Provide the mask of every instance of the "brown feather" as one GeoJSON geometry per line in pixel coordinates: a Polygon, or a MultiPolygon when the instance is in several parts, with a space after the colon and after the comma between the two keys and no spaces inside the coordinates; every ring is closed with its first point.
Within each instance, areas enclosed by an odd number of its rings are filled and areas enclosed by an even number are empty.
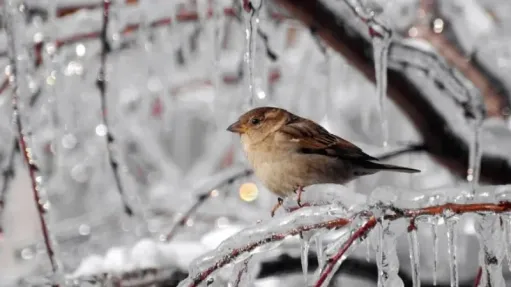
{"type": "Polygon", "coordinates": [[[286,134],[291,140],[295,140],[300,152],[310,154],[317,154],[345,159],[356,160],[379,160],[363,152],[362,149],[348,141],[340,137],[330,133],[324,128],[310,120],[299,117],[295,115],[291,114],[286,124],[279,129],[279,132],[286,134]]]}

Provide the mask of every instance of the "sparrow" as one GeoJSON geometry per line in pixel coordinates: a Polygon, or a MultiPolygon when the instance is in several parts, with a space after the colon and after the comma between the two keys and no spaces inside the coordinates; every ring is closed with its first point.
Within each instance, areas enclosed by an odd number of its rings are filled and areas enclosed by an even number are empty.
{"type": "Polygon", "coordinates": [[[361,176],[374,174],[380,171],[390,171],[408,173],[416,173],[420,170],[388,164],[376,163],[377,159],[363,152],[361,148],[346,140],[329,132],[323,127],[311,120],[300,117],[284,109],[273,107],[259,107],[246,112],[226,129],[231,132],[239,134],[245,154],[257,177],[270,191],[278,196],[278,203],[272,208],[271,217],[283,203],[283,198],[298,192],[297,204],[301,206],[301,195],[305,187],[316,184],[345,184],[361,176]]]}

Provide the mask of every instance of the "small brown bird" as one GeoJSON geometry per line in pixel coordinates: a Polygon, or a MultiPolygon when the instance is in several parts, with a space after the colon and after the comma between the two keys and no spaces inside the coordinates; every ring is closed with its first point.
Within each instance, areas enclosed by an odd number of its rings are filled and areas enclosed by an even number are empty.
{"type": "Polygon", "coordinates": [[[421,172],[415,169],[386,164],[374,163],[379,160],[365,153],[358,147],[348,141],[330,133],[325,129],[313,121],[294,115],[286,110],[274,107],[260,107],[251,110],[240,116],[238,120],[226,129],[231,132],[240,134],[245,153],[256,175],[269,190],[278,196],[278,202],[272,210],[271,216],[284,203],[282,198],[298,192],[298,205],[301,206],[301,195],[304,187],[315,184],[344,184],[360,176],[373,174],[380,171],[392,171],[408,173],[421,172]]]}

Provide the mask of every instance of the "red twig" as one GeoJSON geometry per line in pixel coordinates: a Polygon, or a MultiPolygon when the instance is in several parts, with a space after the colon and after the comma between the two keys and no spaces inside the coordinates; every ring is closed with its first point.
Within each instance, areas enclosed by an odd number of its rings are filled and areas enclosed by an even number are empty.
{"type": "Polygon", "coordinates": [[[478,267],[478,269],[476,277],[474,283],[474,287],[478,287],[480,283],[482,276],[482,267],[478,267]]]}
{"type": "Polygon", "coordinates": [[[199,274],[194,278],[192,278],[192,282],[188,287],[197,287],[214,272],[232,262],[236,258],[242,254],[253,250],[260,246],[274,242],[282,241],[283,240],[290,236],[294,236],[303,232],[325,228],[330,229],[344,226],[350,223],[349,219],[340,218],[340,219],[332,220],[315,224],[301,226],[279,234],[272,234],[265,238],[256,242],[249,243],[241,248],[232,250],[229,256],[223,257],[212,266],[199,274]]]}
{"type": "Polygon", "coordinates": [[[248,271],[248,268],[249,260],[252,258],[250,257],[243,262],[243,266],[242,267],[239,271],[237,275],[235,283],[233,287],[239,287],[241,282],[242,282],[242,278],[244,274],[248,271]]]}
{"type": "MultiPolygon", "coordinates": [[[[213,273],[230,263],[245,252],[249,252],[263,245],[283,240],[287,237],[297,235],[303,232],[321,229],[325,228],[329,229],[343,227],[350,223],[352,219],[341,218],[324,222],[320,222],[315,224],[297,227],[293,229],[285,231],[279,234],[270,234],[261,240],[251,242],[240,248],[234,248],[228,255],[223,256],[209,267],[195,276],[191,277],[191,282],[187,287],[196,287],[209,277],[213,273]]],[[[437,206],[414,209],[404,209],[389,215],[384,216],[384,220],[396,220],[400,218],[405,218],[416,219],[421,216],[432,216],[442,214],[448,210],[454,214],[458,214],[480,212],[490,212],[499,213],[511,211],[511,202],[500,202],[497,204],[484,203],[480,204],[459,204],[449,203],[437,206]]],[[[356,240],[364,238],[367,233],[376,225],[377,221],[374,216],[370,216],[367,222],[352,235],[343,245],[341,249],[335,256],[328,261],[315,286],[321,286],[325,281],[333,270],[338,261],[342,258],[350,247],[356,240]]],[[[369,216],[367,211],[359,214],[365,216],[369,216]]]]}
{"type": "MultiPolygon", "coordinates": [[[[59,270],[59,265],[55,256],[54,247],[50,238],[48,225],[45,216],[46,210],[40,196],[39,191],[40,191],[37,176],[36,174],[39,170],[32,157],[32,150],[27,146],[26,137],[24,133],[24,129],[20,114],[19,105],[19,100],[20,98],[18,84],[18,70],[17,49],[16,44],[18,40],[16,38],[17,35],[13,25],[19,25],[14,21],[18,19],[9,19],[6,21],[8,33],[7,31],[9,46],[8,45],[11,68],[10,83],[13,88],[12,104],[13,114],[13,118],[16,128],[18,144],[22,155],[28,167],[29,174],[34,202],[36,206],[44,243],[53,274],[57,274],[59,270]]],[[[11,7],[7,7],[6,11],[13,8],[11,7]]],[[[10,13],[5,13],[8,18],[10,13]]]]}
{"type": "Polygon", "coordinates": [[[314,286],[317,287],[323,286],[322,285],[333,270],[338,261],[341,259],[354,242],[359,239],[364,237],[376,224],[377,222],[376,218],[372,216],[369,220],[350,237],[343,245],[339,252],[327,262],[327,266],[323,270],[320,277],[314,286]]]}

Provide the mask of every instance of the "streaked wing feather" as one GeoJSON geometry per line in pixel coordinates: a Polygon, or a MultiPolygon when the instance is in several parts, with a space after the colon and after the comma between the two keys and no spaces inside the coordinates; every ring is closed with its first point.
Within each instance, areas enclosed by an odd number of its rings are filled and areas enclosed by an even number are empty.
{"type": "Polygon", "coordinates": [[[317,154],[355,160],[377,160],[377,159],[366,154],[358,147],[350,142],[330,133],[322,127],[311,121],[303,118],[294,117],[285,125],[279,131],[289,136],[291,141],[298,145],[301,152],[306,153],[317,154]]]}

